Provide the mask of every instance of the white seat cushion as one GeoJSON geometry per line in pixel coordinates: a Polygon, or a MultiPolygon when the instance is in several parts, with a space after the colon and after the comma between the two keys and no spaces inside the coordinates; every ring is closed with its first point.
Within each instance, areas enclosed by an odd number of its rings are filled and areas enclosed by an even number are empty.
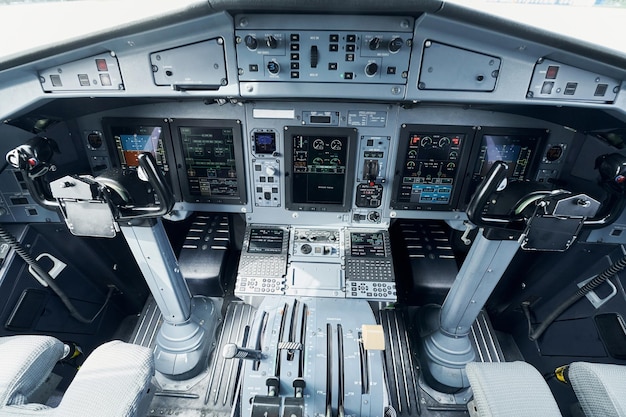
{"type": "Polygon", "coordinates": [[[626,417],[626,366],[607,364],[598,364],[582,362],[573,362],[569,368],[569,379],[584,412],[587,417],[626,417]]]}
{"type": "Polygon", "coordinates": [[[524,362],[488,363],[473,362],[466,366],[467,375],[474,394],[474,401],[479,417],[561,417],[561,414],[549,388],[543,378],[535,368],[524,362]]]}

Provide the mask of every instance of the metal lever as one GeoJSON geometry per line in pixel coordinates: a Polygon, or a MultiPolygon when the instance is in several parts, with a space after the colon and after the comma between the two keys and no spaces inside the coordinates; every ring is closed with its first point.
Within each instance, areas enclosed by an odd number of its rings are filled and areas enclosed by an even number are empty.
{"type": "Polygon", "coordinates": [[[222,356],[227,359],[238,359],[259,360],[263,359],[263,353],[259,350],[242,348],[233,343],[230,343],[225,345],[222,352],[222,356]]]}

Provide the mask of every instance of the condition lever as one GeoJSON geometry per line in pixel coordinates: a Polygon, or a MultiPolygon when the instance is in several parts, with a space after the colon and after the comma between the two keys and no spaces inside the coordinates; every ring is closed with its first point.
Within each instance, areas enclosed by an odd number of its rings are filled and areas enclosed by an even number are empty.
{"type": "Polygon", "coordinates": [[[259,360],[263,359],[263,353],[259,350],[252,349],[242,348],[233,343],[230,343],[225,345],[222,352],[222,356],[227,359],[238,359],[259,360]]]}

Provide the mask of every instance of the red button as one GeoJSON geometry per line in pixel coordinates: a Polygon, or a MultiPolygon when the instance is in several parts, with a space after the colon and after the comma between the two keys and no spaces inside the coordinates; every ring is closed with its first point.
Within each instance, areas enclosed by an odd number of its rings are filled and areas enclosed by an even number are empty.
{"type": "Polygon", "coordinates": [[[98,71],[102,72],[107,71],[108,71],[108,67],[107,64],[106,59],[96,59],[96,64],[98,71]]]}

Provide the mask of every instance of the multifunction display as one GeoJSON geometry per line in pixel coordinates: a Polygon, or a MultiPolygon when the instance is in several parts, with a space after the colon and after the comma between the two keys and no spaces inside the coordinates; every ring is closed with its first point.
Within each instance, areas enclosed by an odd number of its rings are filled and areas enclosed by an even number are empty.
{"type": "Polygon", "coordinates": [[[113,141],[114,147],[117,151],[119,164],[122,169],[135,168],[138,166],[138,157],[141,153],[150,152],[154,157],[158,166],[167,171],[168,165],[166,159],[166,153],[164,149],[164,138],[169,136],[169,129],[165,123],[155,123],[157,120],[145,119],[103,119],[103,124],[109,135],[109,138],[113,141]]]}
{"type": "Polygon", "coordinates": [[[214,120],[175,120],[172,124],[172,131],[179,154],[179,160],[184,161],[184,166],[179,163],[179,174],[186,200],[194,202],[207,202],[240,204],[246,201],[241,133],[241,126],[234,121],[226,120],[222,121],[214,120]]]}
{"type": "Polygon", "coordinates": [[[526,178],[530,164],[533,160],[539,143],[543,138],[542,132],[538,132],[541,134],[519,134],[507,135],[485,134],[482,136],[479,154],[474,171],[474,176],[478,176],[482,179],[496,161],[502,161],[508,164],[507,178],[511,179],[522,180],[526,178]]]}
{"type": "Polygon", "coordinates": [[[353,163],[351,154],[355,141],[355,131],[351,129],[321,128],[294,128],[292,133],[286,136],[288,161],[292,172],[287,178],[289,183],[287,207],[291,209],[300,209],[338,211],[345,211],[349,209],[349,197],[352,193],[347,190],[347,184],[351,176],[353,163]]]}
{"type": "Polygon", "coordinates": [[[386,257],[384,239],[382,232],[373,233],[365,232],[350,232],[350,238],[351,242],[350,247],[350,255],[353,257],[386,257]]]}
{"type": "Polygon", "coordinates": [[[472,133],[470,128],[458,127],[450,128],[454,130],[429,129],[424,126],[406,126],[403,130],[401,136],[400,154],[398,160],[402,164],[399,168],[399,175],[394,202],[395,208],[413,209],[422,208],[441,208],[452,205],[461,180],[457,174],[462,171],[462,152],[466,142],[470,140],[472,133]]]}
{"type": "Polygon", "coordinates": [[[285,231],[281,229],[257,228],[251,228],[250,232],[248,249],[248,253],[261,253],[278,254],[282,252],[284,235],[285,231]]]}

